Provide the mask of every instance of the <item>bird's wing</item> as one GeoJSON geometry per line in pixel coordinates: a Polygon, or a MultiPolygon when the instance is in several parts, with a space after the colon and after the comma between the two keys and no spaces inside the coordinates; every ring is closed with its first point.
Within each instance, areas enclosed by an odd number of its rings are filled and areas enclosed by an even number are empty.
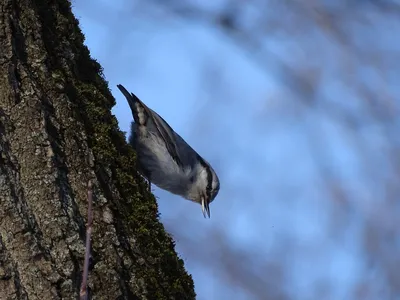
{"type": "Polygon", "coordinates": [[[192,167],[193,168],[198,161],[199,163],[199,158],[202,159],[198,153],[178,134],[174,132],[176,144],[177,146],[177,151],[181,160],[184,164],[184,165],[188,165],[192,167]]]}
{"type": "Polygon", "coordinates": [[[148,108],[147,109],[152,112],[151,117],[155,125],[158,132],[164,141],[168,150],[172,157],[179,166],[183,167],[183,164],[178,149],[176,142],[175,136],[175,132],[173,130],[165,120],[155,112],[148,108]]]}
{"type": "Polygon", "coordinates": [[[146,125],[139,123],[138,111],[134,104],[137,102],[144,110],[146,117],[151,120],[154,125],[154,130],[156,130],[163,140],[169,153],[178,165],[183,166],[182,162],[178,153],[178,149],[175,138],[175,133],[165,120],[155,112],[146,106],[137,96],[132,93],[130,93],[121,85],[117,85],[117,86],[126,98],[130,106],[135,122],[140,125],[146,125]]]}

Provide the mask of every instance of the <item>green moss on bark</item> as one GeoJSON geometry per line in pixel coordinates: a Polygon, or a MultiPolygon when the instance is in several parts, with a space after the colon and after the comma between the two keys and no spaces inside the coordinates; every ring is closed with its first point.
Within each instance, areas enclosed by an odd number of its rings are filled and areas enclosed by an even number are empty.
{"type": "MultiPolygon", "coordinates": [[[[88,142],[94,154],[95,171],[98,178],[103,178],[103,183],[100,187],[106,195],[110,195],[111,203],[113,198],[109,190],[110,181],[117,188],[124,201],[113,201],[114,212],[121,220],[120,225],[129,236],[133,236],[135,243],[135,249],[131,249],[133,265],[129,267],[133,275],[127,275],[132,281],[137,281],[136,290],[131,291],[133,296],[142,299],[195,299],[194,286],[191,276],[185,271],[183,262],[177,255],[174,249],[174,243],[158,219],[158,210],[156,201],[153,195],[147,191],[146,183],[136,174],[135,159],[135,154],[131,147],[127,145],[124,134],[119,130],[117,119],[110,113],[115,101],[104,78],[100,64],[90,57],[89,49],[83,44],[84,37],[72,12],[69,1],[65,0],[35,0],[35,14],[39,15],[45,46],[49,54],[46,65],[56,86],[60,86],[60,92],[66,94],[76,107],[76,119],[82,121],[85,125],[88,142]]],[[[29,14],[29,10],[25,12],[20,14],[29,14]]],[[[129,247],[124,244],[120,247],[129,247]]]]}

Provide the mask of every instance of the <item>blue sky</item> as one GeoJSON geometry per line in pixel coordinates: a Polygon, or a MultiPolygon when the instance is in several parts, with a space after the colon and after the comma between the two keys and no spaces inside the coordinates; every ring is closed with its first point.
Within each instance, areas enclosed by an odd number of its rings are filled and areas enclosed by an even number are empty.
{"type": "MultiPolygon", "coordinates": [[[[100,62],[117,102],[113,110],[123,131],[128,131],[132,116],[126,101],[116,88],[116,84],[122,84],[137,95],[150,107],[157,112],[204,157],[214,166],[221,179],[221,191],[211,206],[211,220],[203,219],[200,206],[153,187],[158,198],[161,220],[176,239],[178,251],[195,281],[198,299],[256,299],[254,295],[227,275],[225,258],[234,252],[250,254],[251,259],[245,263],[261,281],[265,279],[265,292],[282,291],[290,299],[320,299],[327,289],[329,296],[323,299],[353,299],[355,285],[360,282],[374,282],[372,295],[385,298],[386,284],[369,265],[365,252],[363,236],[364,226],[376,198],[381,198],[384,190],[382,179],[388,172],[383,166],[387,163],[375,148],[386,147],[385,140],[380,139],[381,126],[368,123],[361,145],[367,152],[370,162],[382,167],[378,177],[365,175],[364,163],[366,158],[360,155],[358,141],[353,141],[346,126],[316,109],[312,110],[300,103],[294,102],[290,92],[275,75],[275,65],[267,72],[219,33],[211,28],[171,18],[160,10],[153,13],[153,17],[137,4],[128,5],[126,1],[89,1],[74,1],[73,10],[79,20],[92,56],[100,62]],[[354,201],[348,204],[337,201],[328,194],[325,179],[326,173],[339,181],[354,201]],[[270,272],[276,265],[283,274],[281,279],[270,272]]],[[[321,87],[317,94],[352,112],[362,109],[362,99],[354,95],[335,77],[338,66],[333,60],[325,60],[339,51],[327,42],[323,47],[327,54],[310,60],[309,51],[315,50],[311,42],[293,52],[289,51],[293,41],[268,39],[268,44],[279,56],[291,61],[299,57],[313,64],[327,62],[328,70],[320,76],[321,87]]],[[[237,261],[232,266],[240,266],[241,262],[237,261]]]]}

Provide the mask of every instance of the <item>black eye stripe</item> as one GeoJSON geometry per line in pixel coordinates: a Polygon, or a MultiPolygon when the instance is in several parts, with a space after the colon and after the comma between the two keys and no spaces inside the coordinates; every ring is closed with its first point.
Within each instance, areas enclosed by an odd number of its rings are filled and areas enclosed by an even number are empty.
{"type": "Polygon", "coordinates": [[[205,199],[209,202],[211,199],[212,181],[212,175],[210,167],[207,164],[204,160],[203,158],[198,155],[198,157],[197,157],[201,164],[205,169],[207,173],[207,182],[206,193],[207,199],[205,199]]]}

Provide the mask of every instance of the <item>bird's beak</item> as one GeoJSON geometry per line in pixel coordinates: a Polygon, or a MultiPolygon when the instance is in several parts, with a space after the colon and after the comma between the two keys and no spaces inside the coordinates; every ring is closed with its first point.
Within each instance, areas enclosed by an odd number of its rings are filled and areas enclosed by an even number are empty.
{"type": "Polygon", "coordinates": [[[204,196],[203,198],[202,196],[202,200],[201,202],[203,215],[206,219],[207,215],[209,219],[210,217],[210,212],[209,203],[204,196]]]}

